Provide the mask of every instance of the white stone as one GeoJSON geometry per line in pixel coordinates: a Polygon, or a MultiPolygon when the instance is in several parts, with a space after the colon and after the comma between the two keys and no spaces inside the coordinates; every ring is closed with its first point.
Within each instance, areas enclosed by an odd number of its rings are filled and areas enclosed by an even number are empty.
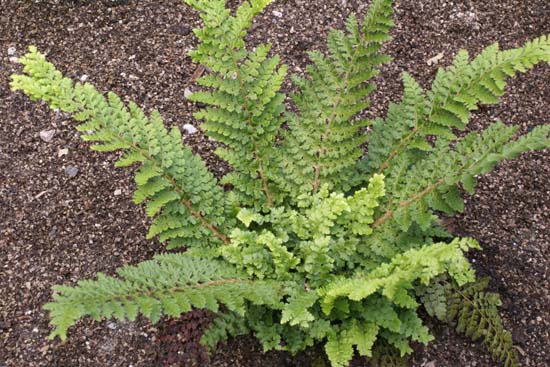
{"type": "Polygon", "coordinates": [[[85,74],[80,77],[80,81],[83,83],[87,81],[88,79],[88,75],[85,74]]]}
{"type": "Polygon", "coordinates": [[[114,195],[117,196],[121,195],[122,191],[121,189],[117,189],[114,191],[114,195]]]}
{"type": "Polygon", "coordinates": [[[184,130],[189,134],[191,135],[196,133],[198,131],[197,128],[190,124],[184,124],[183,126],[183,130],[184,130]]]}
{"type": "Polygon", "coordinates": [[[42,140],[46,142],[51,142],[56,133],[56,131],[55,129],[52,129],[48,130],[44,130],[40,131],[39,135],[42,140]]]}
{"type": "Polygon", "coordinates": [[[14,56],[16,52],[16,48],[14,47],[9,47],[7,51],[8,56],[14,56]]]}
{"type": "Polygon", "coordinates": [[[60,157],[61,157],[68,154],[69,152],[70,151],[66,148],[62,148],[64,149],[59,149],[58,152],[57,156],[60,157]]]}
{"type": "Polygon", "coordinates": [[[275,17],[282,18],[283,14],[282,12],[275,10],[272,13],[275,17]]]}

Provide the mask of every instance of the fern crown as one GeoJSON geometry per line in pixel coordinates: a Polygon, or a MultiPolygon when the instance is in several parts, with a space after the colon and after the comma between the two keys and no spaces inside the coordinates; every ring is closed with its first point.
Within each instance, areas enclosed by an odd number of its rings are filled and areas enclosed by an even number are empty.
{"type": "Polygon", "coordinates": [[[51,312],[52,337],[66,338],[69,327],[82,317],[131,319],[141,313],[155,322],[163,315],[175,316],[195,308],[208,308],[218,315],[202,339],[213,348],[221,338],[253,331],[267,349],[289,350],[294,353],[316,343],[323,343],[332,366],[346,366],[355,352],[370,357],[378,350],[392,349],[402,356],[411,352],[410,341],[427,343],[433,338],[417,314],[420,307],[441,320],[458,320],[458,329],[475,339],[482,337],[491,351],[506,366],[518,365],[509,335],[503,330],[496,309],[498,298],[486,292],[476,279],[465,252],[480,245],[473,239],[453,237],[440,226],[437,213],[454,214],[463,210],[462,192],[473,194],[478,175],[488,172],[502,160],[514,158],[526,151],[550,148],[550,125],[541,125],[516,138],[517,127],[497,122],[482,131],[463,134],[471,114],[482,104],[496,104],[504,93],[507,80],[543,61],[550,62],[550,37],[543,36],[515,49],[501,51],[495,43],[473,58],[461,50],[449,68],[439,70],[430,90],[424,91],[411,75],[403,72],[404,93],[401,101],[389,105],[387,116],[371,121],[363,117],[381,65],[391,60],[381,49],[393,25],[391,0],[374,0],[364,17],[349,16],[344,30],[332,30],[328,35],[327,52],[310,51],[310,63],[304,76],[290,75],[297,92],[288,97],[282,89],[288,70],[266,43],[247,48],[244,38],[255,16],[269,4],[270,0],[246,0],[233,14],[222,0],[185,0],[199,12],[204,26],[194,32],[200,43],[190,56],[210,72],[196,81],[203,88],[189,98],[206,106],[194,114],[206,135],[222,144],[215,153],[230,164],[233,170],[218,180],[190,148],[182,145],[179,128],[167,129],[158,111],[147,115],[134,103],[125,104],[115,93],[102,94],[88,83],[75,83],[64,76],[32,46],[22,59],[23,74],[12,76],[11,88],[74,116],[83,137],[95,151],[123,151],[116,165],[136,167],[134,202],[145,204],[147,214],[154,219],[147,235],[166,243],[168,249],[186,248],[186,252],[163,254],[141,264],[119,268],[115,276],[98,275],[97,280],[84,280],[73,286],[56,286],[53,301],[44,307],[51,312]]]}

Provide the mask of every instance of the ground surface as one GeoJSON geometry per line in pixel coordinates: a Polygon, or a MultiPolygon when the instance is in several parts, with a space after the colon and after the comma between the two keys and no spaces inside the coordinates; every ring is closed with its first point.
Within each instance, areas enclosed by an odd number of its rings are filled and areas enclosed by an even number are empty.
{"type": "MultiPolygon", "coordinates": [[[[147,109],[158,108],[168,125],[195,123],[190,114],[194,110],[182,94],[196,68],[185,54],[195,44],[190,29],[198,25],[196,14],[178,1],[132,1],[111,8],[108,1],[96,1],[83,5],[59,5],[57,1],[0,0],[0,367],[75,366],[159,366],[166,355],[177,360],[172,341],[166,322],[153,327],[144,320],[134,323],[95,323],[85,320],[72,329],[67,344],[46,340],[49,331],[47,315],[40,307],[51,298],[51,285],[93,277],[98,271],[109,272],[121,265],[141,261],[164,249],[160,244],[144,240],[147,224],[142,208],[131,205],[131,172],[112,168],[114,157],[91,152],[77,136],[70,119],[7,89],[8,76],[20,68],[10,57],[22,55],[29,44],[34,44],[69,77],[80,78],[84,75],[102,91],[113,90],[127,100],[133,100],[147,109]],[[49,143],[40,138],[40,131],[56,130],[49,143]],[[15,47],[15,55],[7,54],[10,47],[15,47]]],[[[550,366],[550,288],[548,284],[550,228],[550,151],[524,155],[515,161],[501,164],[496,171],[481,180],[477,194],[467,200],[467,212],[448,223],[456,234],[477,237],[486,250],[472,255],[480,273],[490,275],[503,300],[502,315],[518,346],[524,367],[550,366]]],[[[465,48],[475,53],[496,40],[505,48],[519,45],[526,40],[550,32],[550,3],[546,0],[431,1],[397,0],[396,5],[396,27],[388,51],[396,60],[385,68],[371,113],[384,112],[389,100],[397,100],[401,89],[399,74],[406,69],[426,87],[433,78],[438,65],[427,66],[427,60],[443,52],[439,65],[447,65],[458,49],[465,48]]],[[[321,47],[328,27],[341,26],[349,11],[364,12],[367,1],[339,0],[277,0],[254,24],[251,39],[270,40],[294,73],[304,68],[307,48],[321,47]]],[[[521,125],[522,131],[549,121],[550,89],[550,67],[541,66],[514,81],[500,107],[482,108],[470,126],[478,129],[497,119],[521,125]]],[[[437,324],[433,330],[439,341],[417,351],[411,365],[431,367],[460,366],[495,367],[481,348],[437,324]]],[[[239,338],[222,347],[214,357],[211,366],[310,366],[310,352],[293,359],[285,353],[262,354],[252,338],[239,338]]],[[[184,137],[218,174],[227,168],[212,155],[212,144],[199,133],[184,137]]],[[[203,319],[200,313],[192,323],[199,328],[203,319]]]]}

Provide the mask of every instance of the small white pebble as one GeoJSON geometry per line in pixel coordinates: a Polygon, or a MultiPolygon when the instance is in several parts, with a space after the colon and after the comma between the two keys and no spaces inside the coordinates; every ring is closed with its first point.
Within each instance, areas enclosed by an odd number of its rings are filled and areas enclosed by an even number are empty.
{"type": "Polygon", "coordinates": [[[107,327],[112,330],[115,330],[117,327],[115,323],[111,322],[107,324],[107,327]]]}
{"type": "Polygon", "coordinates": [[[13,56],[9,58],[9,62],[12,63],[19,63],[19,59],[17,57],[13,56]]]}
{"type": "Polygon", "coordinates": [[[46,142],[51,142],[56,133],[56,131],[55,129],[51,129],[49,130],[43,130],[39,132],[39,138],[46,142]]]}
{"type": "Polygon", "coordinates": [[[85,74],[80,77],[80,81],[83,83],[87,81],[88,79],[88,75],[85,74]]]}
{"type": "Polygon", "coordinates": [[[190,124],[184,124],[183,126],[183,130],[184,130],[189,134],[191,135],[196,133],[198,131],[197,128],[190,124]]]}
{"type": "Polygon", "coordinates": [[[283,14],[282,12],[275,10],[271,13],[275,16],[279,18],[282,18],[283,14]]]}
{"type": "Polygon", "coordinates": [[[66,148],[62,148],[64,149],[59,149],[57,155],[59,157],[61,157],[68,154],[69,152],[70,151],[66,148]]]}
{"type": "Polygon", "coordinates": [[[14,56],[16,52],[16,48],[14,47],[9,47],[7,51],[8,56],[14,56]]]}
{"type": "Polygon", "coordinates": [[[121,189],[117,189],[114,191],[114,195],[117,196],[121,195],[122,191],[121,189]]]}
{"type": "Polygon", "coordinates": [[[36,327],[32,329],[33,334],[34,333],[38,333],[39,331],[37,327],[36,327]]]}

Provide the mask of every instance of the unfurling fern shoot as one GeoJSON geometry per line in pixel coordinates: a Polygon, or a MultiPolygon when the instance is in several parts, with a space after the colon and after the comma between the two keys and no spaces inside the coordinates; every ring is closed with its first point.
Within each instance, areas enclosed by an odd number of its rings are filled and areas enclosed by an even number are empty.
{"type": "Polygon", "coordinates": [[[196,81],[204,88],[190,97],[206,106],[195,114],[207,136],[223,144],[215,153],[231,165],[234,170],[218,181],[189,147],[183,146],[178,128],[166,129],[158,111],[147,116],[136,104],[124,104],[116,94],[102,94],[89,84],[76,83],[62,76],[33,46],[21,60],[24,74],[13,76],[11,87],[72,115],[84,137],[96,151],[124,151],[116,166],[138,165],[134,202],[145,203],[147,214],[154,218],[148,236],[157,237],[171,249],[185,247],[185,252],[159,255],[152,260],[118,269],[116,277],[99,274],[96,280],[82,280],[75,286],[56,286],[52,302],[46,305],[54,329],[50,337],[66,338],[69,327],[82,317],[133,319],[140,313],[155,322],[163,315],[177,316],[194,308],[208,308],[218,314],[202,341],[212,347],[230,335],[253,332],[266,348],[296,352],[317,343],[323,344],[332,366],[346,366],[355,352],[378,361],[394,359],[380,351],[396,350],[401,356],[411,352],[410,341],[428,343],[433,337],[418,315],[419,306],[443,321],[457,321],[458,330],[475,339],[479,338],[506,367],[518,365],[513,347],[497,316],[497,296],[485,292],[464,253],[479,246],[474,239],[454,238],[439,225],[437,213],[455,214],[463,209],[462,190],[473,194],[477,176],[491,170],[498,163],[527,151],[550,148],[550,125],[542,125],[515,139],[517,128],[498,121],[483,131],[457,136],[479,105],[497,103],[504,92],[508,78],[550,59],[550,38],[544,35],[516,49],[502,51],[494,44],[472,59],[462,50],[449,68],[439,70],[430,90],[424,91],[410,74],[403,73],[404,93],[402,100],[389,106],[387,117],[368,121],[359,116],[369,105],[369,94],[376,88],[372,80],[389,58],[381,52],[393,24],[391,0],[374,0],[362,20],[351,14],[344,31],[332,30],[328,37],[328,53],[309,52],[312,61],[305,76],[289,76],[298,91],[290,96],[296,109],[291,112],[285,109],[286,94],[280,90],[288,70],[264,43],[249,48],[243,40],[254,16],[263,10],[271,0],[246,0],[233,14],[222,0],[186,0],[199,11],[204,27],[194,31],[200,43],[190,56],[210,72],[196,81]],[[364,156],[363,145],[368,143],[368,154],[364,156]]]}

